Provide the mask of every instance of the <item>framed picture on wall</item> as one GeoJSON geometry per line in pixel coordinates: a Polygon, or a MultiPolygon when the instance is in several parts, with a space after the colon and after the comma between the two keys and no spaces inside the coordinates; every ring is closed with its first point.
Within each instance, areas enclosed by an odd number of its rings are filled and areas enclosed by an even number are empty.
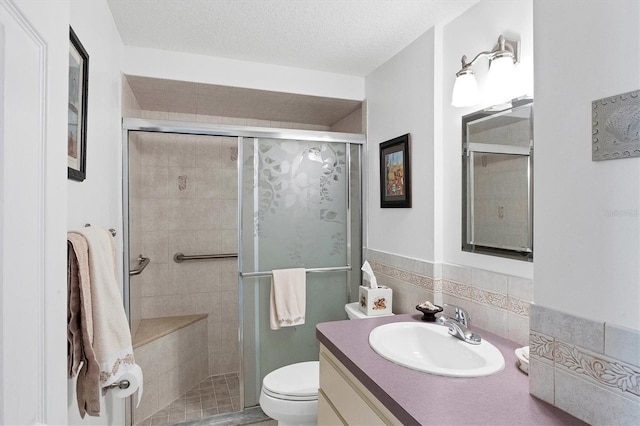
{"type": "Polygon", "coordinates": [[[380,195],[382,208],[411,208],[411,194],[410,151],[409,134],[404,135],[393,139],[380,144],[380,195]]]}
{"type": "Polygon", "coordinates": [[[70,28],[69,72],[68,107],[68,178],[77,181],[84,181],[86,176],[86,135],[89,56],[71,27],[70,28]]]}

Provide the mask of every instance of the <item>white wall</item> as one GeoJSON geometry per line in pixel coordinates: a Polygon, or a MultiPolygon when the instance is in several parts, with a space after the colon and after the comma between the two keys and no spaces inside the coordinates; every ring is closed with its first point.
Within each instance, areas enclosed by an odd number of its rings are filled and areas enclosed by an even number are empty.
{"type": "Polygon", "coordinates": [[[434,57],[434,29],[431,29],[365,78],[367,102],[368,143],[367,180],[367,226],[366,247],[372,249],[419,259],[432,260],[434,255],[434,57]],[[410,132],[412,195],[412,208],[380,208],[379,148],[379,144],[410,132]]]}
{"type": "Polygon", "coordinates": [[[243,61],[185,53],[126,46],[122,71],[128,75],[132,75],[193,82],[308,95],[360,100],[364,100],[364,79],[360,77],[289,67],[243,61]]]}
{"type": "MultiPolygon", "coordinates": [[[[461,252],[461,116],[489,106],[485,103],[471,108],[453,108],[450,104],[455,73],[460,69],[460,58],[464,53],[470,59],[478,53],[494,47],[500,34],[521,40],[521,61],[518,66],[514,96],[533,93],[533,32],[531,0],[508,2],[482,1],[443,27],[432,29],[365,78],[365,88],[368,106],[368,199],[367,248],[425,260],[473,267],[528,278],[533,276],[532,263],[470,253],[461,252]],[[405,133],[412,133],[412,171],[413,205],[412,209],[381,209],[379,199],[379,143],[405,133]]],[[[486,76],[488,61],[482,58],[474,68],[481,90],[486,76]]]]}
{"type": "MultiPolygon", "coordinates": [[[[527,278],[533,278],[533,264],[527,262],[465,252],[461,251],[461,189],[462,182],[461,159],[462,149],[461,122],[462,116],[489,106],[485,101],[474,107],[456,108],[451,106],[451,95],[456,73],[461,67],[460,58],[465,54],[469,61],[478,53],[492,49],[497,43],[498,36],[502,34],[507,38],[520,40],[521,51],[520,62],[516,67],[517,73],[516,86],[513,93],[514,97],[533,93],[533,17],[531,0],[521,1],[482,1],[443,27],[442,90],[442,113],[443,139],[437,142],[442,144],[443,162],[443,259],[446,263],[464,265],[527,278]]],[[[481,94],[488,69],[487,58],[478,61],[474,68],[481,94]]],[[[534,240],[534,263],[541,249],[534,240]]],[[[538,135],[534,135],[534,148],[538,142],[538,135]]],[[[534,206],[539,201],[534,198],[534,206]]],[[[539,165],[537,157],[534,162],[539,165]]]]}
{"type": "Polygon", "coordinates": [[[540,304],[579,316],[640,329],[640,158],[591,162],[591,101],[640,88],[640,3],[636,0],[584,1],[578,0],[554,1],[535,1],[534,9],[535,35],[535,83],[536,87],[535,126],[536,173],[535,180],[535,233],[536,249],[535,272],[535,301],[540,304]]]}
{"type": "MultiPolygon", "coordinates": [[[[122,264],[122,197],[121,192],[122,182],[121,154],[121,66],[123,46],[106,1],[96,0],[90,2],[74,0],[70,2],[70,24],[89,55],[89,74],[86,177],[85,182],[68,181],[68,207],[67,224],[69,229],[79,229],[86,223],[117,229],[117,240],[119,268],[122,264]]],[[[109,393],[101,402],[101,416],[95,418],[87,417],[83,420],[79,418],[75,390],[75,379],[68,383],[68,424],[125,424],[124,400],[114,400],[109,393]]]]}

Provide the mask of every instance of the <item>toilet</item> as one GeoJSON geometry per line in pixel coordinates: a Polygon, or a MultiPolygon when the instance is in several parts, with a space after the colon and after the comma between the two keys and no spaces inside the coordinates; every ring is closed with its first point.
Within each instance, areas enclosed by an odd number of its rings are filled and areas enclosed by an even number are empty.
{"type": "Polygon", "coordinates": [[[370,316],[361,311],[359,307],[359,302],[354,302],[345,305],[345,310],[350,320],[359,319],[372,318],[384,316],[390,316],[394,315],[393,313],[381,315],[374,316],[370,316]]]}
{"type": "MultiPolygon", "coordinates": [[[[259,402],[261,408],[266,415],[277,421],[279,426],[306,425],[317,425],[317,405],[319,382],[319,361],[310,361],[288,365],[275,370],[264,377],[259,402]]],[[[372,318],[361,312],[356,302],[345,305],[345,310],[350,320],[372,318]]]]}
{"type": "Polygon", "coordinates": [[[315,425],[317,421],[317,405],[319,382],[319,361],[311,361],[288,365],[273,371],[264,377],[259,403],[264,413],[278,422],[278,426],[301,425],[315,425]]]}

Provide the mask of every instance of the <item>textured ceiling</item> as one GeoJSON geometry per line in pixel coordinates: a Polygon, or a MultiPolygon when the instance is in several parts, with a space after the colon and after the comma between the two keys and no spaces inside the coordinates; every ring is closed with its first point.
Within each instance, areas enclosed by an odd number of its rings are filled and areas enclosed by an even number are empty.
{"type": "MultiPolygon", "coordinates": [[[[118,30],[125,45],[199,54],[364,77],[404,48],[434,25],[448,21],[474,4],[476,0],[143,0],[108,0],[118,30]]],[[[128,76],[129,83],[141,108],[148,110],[249,118],[330,126],[357,109],[361,103],[355,101],[289,94],[249,89],[128,76]]]]}
{"type": "Polygon", "coordinates": [[[448,21],[474,4],[477,0],[226,0],[108,0],[117,27],[125,45],[160,49],[323,71],[364,77],[397,53],[434,25],[448,21]]]}

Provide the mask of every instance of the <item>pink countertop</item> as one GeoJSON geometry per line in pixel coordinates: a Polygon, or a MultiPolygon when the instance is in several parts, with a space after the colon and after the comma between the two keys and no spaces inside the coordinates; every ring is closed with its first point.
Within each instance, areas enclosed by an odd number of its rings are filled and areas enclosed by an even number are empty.
{"type": "Polygon", "coordinates": [[[499,349],[505,358],[505,369],[501,372],[487,377],[469,378],[449,378],[419,372],[394,364],[375,353],[368,344],[369,333],[376,327],[385,323],[405,321],[419,321],[422,314],[406,314],[372,319],[329,322],[317,324],[316,335],[319,341],[328,349],[405,425],[419,424],[426,425],[585,425],[582,421],[530,395],[528,389],[528,376],[519,370],[516,364],[517,360],[514,351],[518,347],[515,343],[486,331],[472,327],[472,329],[499,349]]]}

